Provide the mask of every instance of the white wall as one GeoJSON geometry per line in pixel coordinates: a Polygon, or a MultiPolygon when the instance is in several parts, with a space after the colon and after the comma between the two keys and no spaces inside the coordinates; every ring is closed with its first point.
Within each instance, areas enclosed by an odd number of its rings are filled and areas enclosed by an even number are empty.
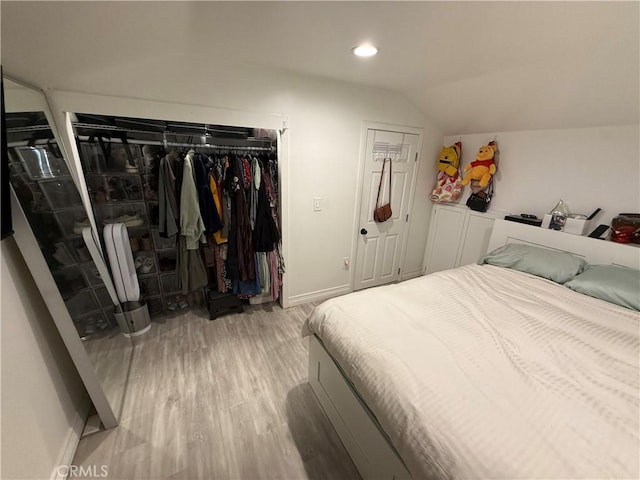
{"type": "Polygon", "coordinates": [[[1,468],[0,475],[2,479],[46,479],[51,477],[55,467],[73,451],[75,434],[82,428],[84,418],[90,403],[84,387],[13,238],[9,238],[0,243],[1,307],[1,437],[1,468]]]}
{"type": "Polygon", "coordinates": [[[236,66],[227,68],[214,65],[198,65],[199,75],[185,76],[179,58],[175,67],[167,70],[165,62],[128,65],[128,72],[112,71],[107,74],[94,76],[81,87],[86,94],[51,91],[49,96],[59,120],[62,111],[79,111],[180,120],[202,121],[252,126],[261,121],[280,127],[284,118],[288,123],[284,154],[287,167],[284,220],[287,238],[285,249],[287,273],[285,294],[290,304],[307,301],[319,296],[349,292],[352,288],[350,271],[344,269],[343,257],[354,257],[355,236],[358,230],[355,217],[357,179],[361,128],[364,121],[420,127],[425,129],[423,150],[414,206],[409,228],[408,254],[403,271],[420,270],[426,237],[430,203],[424,190],[431,187],[435,162],[442,135],[422,114],[402,96],[389,91],[333,81],[236,66]],[[324,197],[324,211],[312,212],[313,196],[324,197]],[[94,94],[112,95],[105,98],[94,94]]]}
{"type": "Polygon", "coordinates": [[[349,292],[352,288],[349,272],[343,269],[343,257],[352,257],[352,269],[355,264],[354,238],[358,236],[360,227],[355,218],[357,171],[361,148],[360,138],[363,121],[426,127],[412,214],[410,218],[407,251],[402,271],[412,272],[420,268],[427,234],[426,225],[430,210],[428,196],[423,194],[423,186],[431,182],[435,155],[441,140],[441,133],[428,123],[424,117],[401,97],[389,92],[348,85],[338,85],[327,82],[322,89],[310,88],[308,92],[300,92],[290,106],[291,131],[289,165],[290,206],[288,271],[289,297],[293,303],[307,301],[310,293],[342,287],[349,292]],[[315,195],[324,198],[324,212],[312,212],[312,199],[315,195]]]}
{"type": "MultiPolygon", "coordinates": [[[[572,213],[589,214],[599,206],[603,211],[597,219],[598,223],[609,224],[612,217],[622,212],[640,212],[640,132],[638,125],[546,130],[445,136],[445,145],[461,139],[463,146],[463,165],[473,161],[478,148],[496,137],[500,152],[498,173],[496,177],[495,196],[491,204],[491,209],[516,213],[533,213],[540,217],[551,210],[560,198],[567,203],[572,213]]],[[[467,193],[461,200],[466,201],[467,193]]]]}

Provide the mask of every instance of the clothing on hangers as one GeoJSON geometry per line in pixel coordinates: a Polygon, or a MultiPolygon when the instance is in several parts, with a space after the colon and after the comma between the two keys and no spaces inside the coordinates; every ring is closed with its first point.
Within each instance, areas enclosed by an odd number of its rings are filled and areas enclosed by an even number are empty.
{"type": "Polygon", "coordinates": [[[177,271],[182,291],[186,293],[206,285],[208,276],[198,246],[209,238],[215,261],[214,283],[221,293],[232,292],[244,298],[267,293],[274,300],[278,298],[284,265],[279,249],[280,237],[278,207],[277,162],[266,153],[251,155],[237,150],[230,154],[228,150],[218,150],[210,157],[191,149],[181,157],[174,151],[162,158],[159,167],[159,231],[164,236],[172,236],[178,233],[177,271]]]}
{"type": "Polygon", "coordinates": [[[160,160],[159,179],[158,184],[159,228],[159,235],[165,238],[169,238],[174,236],[179,232],[178,223],[180,216],[175,189],[175,184],[176,180],[172,165],[172,161],[169,154],[160,160]]]}
{"type": "Polygon", "coordinates": [[[176,269],[182,294],[186,294],[193,291],[204,288],[208,282],[208,277],[207,272],[198,249],[188,249],[188,240],[186,236],[180,235],[178,242],[178,249],[176,263],[176,269]]]}
{"type": "MultiPolygon", "coordinates": [[[[202,136],[195,133],[194,126],[173,125],[175,132],[164,123],[159,131],[148,132],[137,124],[135,129],[126,129],[126,134],[101,128],[91,128],[90,124],[79,124],[79,142],[95,142],[95,148],[89,148],[101,162],[92,157],[86,161],[95,162],[98,172],[119,171],[140,174],[144,194],[140,200],[144,200],[149,219],[149,233],[176,241],[153,241],[159,248],[176,247],[176,273],[183,293],[203,288],[209,277],[220,292],[234,292],[245,297],[266,293],[277,299],[284,267],[280,251],[280,222],[278,212],[278,169],[275,148],[262,146],[268,141],[247,140],[244,146],[231,146],[204,144],[192,145],[202,136]],[[209,242],[210,250],[207,266],[202,259],[200,245],[209,242]],[[152,134],[159,133],[157,142],[152,134]],[[176,141],[169,142],[167,136],[176,141]]],[[[158,275],[170,277],[172,269],[158,268],[158,275]]]]}
{"type": "Polygon", "coordinates": [[[213,238],[216,244],[220,245],[228,241],[226,232],[228,232],[227,219],[224,213],[223,197],[221,194],[221,190],[218,182],[215,178],[213,172],[209,172],[209,185],[217,213],[222,225],[220,229],[213,233],[213,238]]]}
{"type": "Polygon", "coordinates": [[[205,243],[204,237],[205,227],[200,212],[200,206],[199,197],[195,181],[195,176],[193,164],[195,151],[190,150],[185,157],[183,161],[183,171],[181,192],[180,199],[180,233],[186,240],[186,248],[189,250],[197,250],[200,242],[205,243]]]}
{"type": "Polygon", "coordinates": [[[213,246],[216,268],[216,280],[218,291],[221,293],[225,293],[232,290],[233,285],[227,274],[226,265],[228,247],[227,243],[222,245],[215,245],[213,246]]]}
{"type": "Polygon", "coordinates": [[[272,213],[272,209],[266,193],[266,183],[262,183],[258,192],[258,201],[257,205],[255,227],[253,231],[253,246],[255,251],[267,252],[274,250],[280,238],[272,213]]]}
{"type": "Polygon", "coordinates": [[[257,158],[253,157],[251,161],[251,173],[253,182],[252,187],[250,190],[250,224],[252,229],[256,228],[255,227],[258,203],[258,192],[260,188],[261,180],[261,170],[257,158]]]}
{"type": "Polygon", "coordinates": [[[266,294],[270,292],[271,279],[271,275],[267,258],[267,252],[256,252],[256,261],[258,268],[260,279],[260,294],[266,294]]]}
{"type": "Polygon", "coordinates": [[[216,206],[214,200],[210,186],[209,177],[209,171],[208,167],[209,159],[204,155],[199,153],[194,156],[193,162],[196,185],[198,195],[201,217],[205,227],[206,234],[213,234],[220,231],[223,226],[216,206]]]}

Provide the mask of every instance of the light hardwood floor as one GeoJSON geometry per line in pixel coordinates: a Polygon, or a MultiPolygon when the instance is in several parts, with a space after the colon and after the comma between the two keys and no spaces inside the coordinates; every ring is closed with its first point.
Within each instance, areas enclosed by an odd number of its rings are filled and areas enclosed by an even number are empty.
{"type": "Polygon", "coordinates": [[[124,337],[120,332],[120,328],[116,326],[108,331],[98,332],[88,338],[83,344],[107,398],[114,412],[119,415],[123,405],[124,397],[133,351],[133,344],[131,339],[124,337]]]}
{"type": "Polygon", "coordinates": [[[314,306],[310,304],[285,310],[270,304],[265,306],[247,306],[243,314],[229,315],[209,322],[206,310],[198,310],[153,322],[152,331],[137,340],[120,425],[114,429],[94,434],[81,439],[73,464],[84,467],[97,466],[98,475],[103,464],[107,466],[109,479],[360,479],[358,473],[306,382],[308,340],[301,338],[301,325],[314,306]]]}

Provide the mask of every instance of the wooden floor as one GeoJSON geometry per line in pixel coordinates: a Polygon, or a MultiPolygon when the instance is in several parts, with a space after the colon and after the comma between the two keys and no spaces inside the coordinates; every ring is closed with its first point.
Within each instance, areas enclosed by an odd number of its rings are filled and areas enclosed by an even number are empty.
{"type": "Polygon", "coordinates": [[[301,325],[313,306],[309,304],[284,310],[271,304],[264,306],[248,306],[243,314],[229,315],[209,322],[206,311],[194,311],[153,323],[152,331],[137,340],[120,425],[114,429],[94,434],[81,439],[73,464],[85,467],[96,466],[98,476],[102,465],[106,465],[109,479],[360,479],[357,471],[306,382],[308,340],[301,338],[301,325]]]}
{"type": "Polygon", "coordinates": [[[116,326],[108,331],[97,332],[89,337],[83,344],[106,396],[115,414],[119,415],[122,410],[125,390],[134,348],[131,339],[123,336],[120,332],[120,328],[116,326]]]}

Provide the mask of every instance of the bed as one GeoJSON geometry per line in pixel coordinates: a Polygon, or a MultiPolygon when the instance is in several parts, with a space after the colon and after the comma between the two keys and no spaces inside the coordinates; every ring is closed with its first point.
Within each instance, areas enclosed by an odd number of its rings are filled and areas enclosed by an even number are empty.
{"type": "MultiPolygon", "coordinates": [[[[639,478],[639,339],[640,315],[635,311],[578,293],[553,281],[527,273],[491,265],[469,265],[393,285],[366,290],[330,300],[317,307],[306,321],[303,333],[310,336],[309,383],[363,478],[399,479],[498,478],[591,478],[639,478]]],[[[488,251],[509,243],[528,244],[572,253],[593,264],[609,264],[639,268],[640,249],[503,221],[496,221],[488,251]]]]}

